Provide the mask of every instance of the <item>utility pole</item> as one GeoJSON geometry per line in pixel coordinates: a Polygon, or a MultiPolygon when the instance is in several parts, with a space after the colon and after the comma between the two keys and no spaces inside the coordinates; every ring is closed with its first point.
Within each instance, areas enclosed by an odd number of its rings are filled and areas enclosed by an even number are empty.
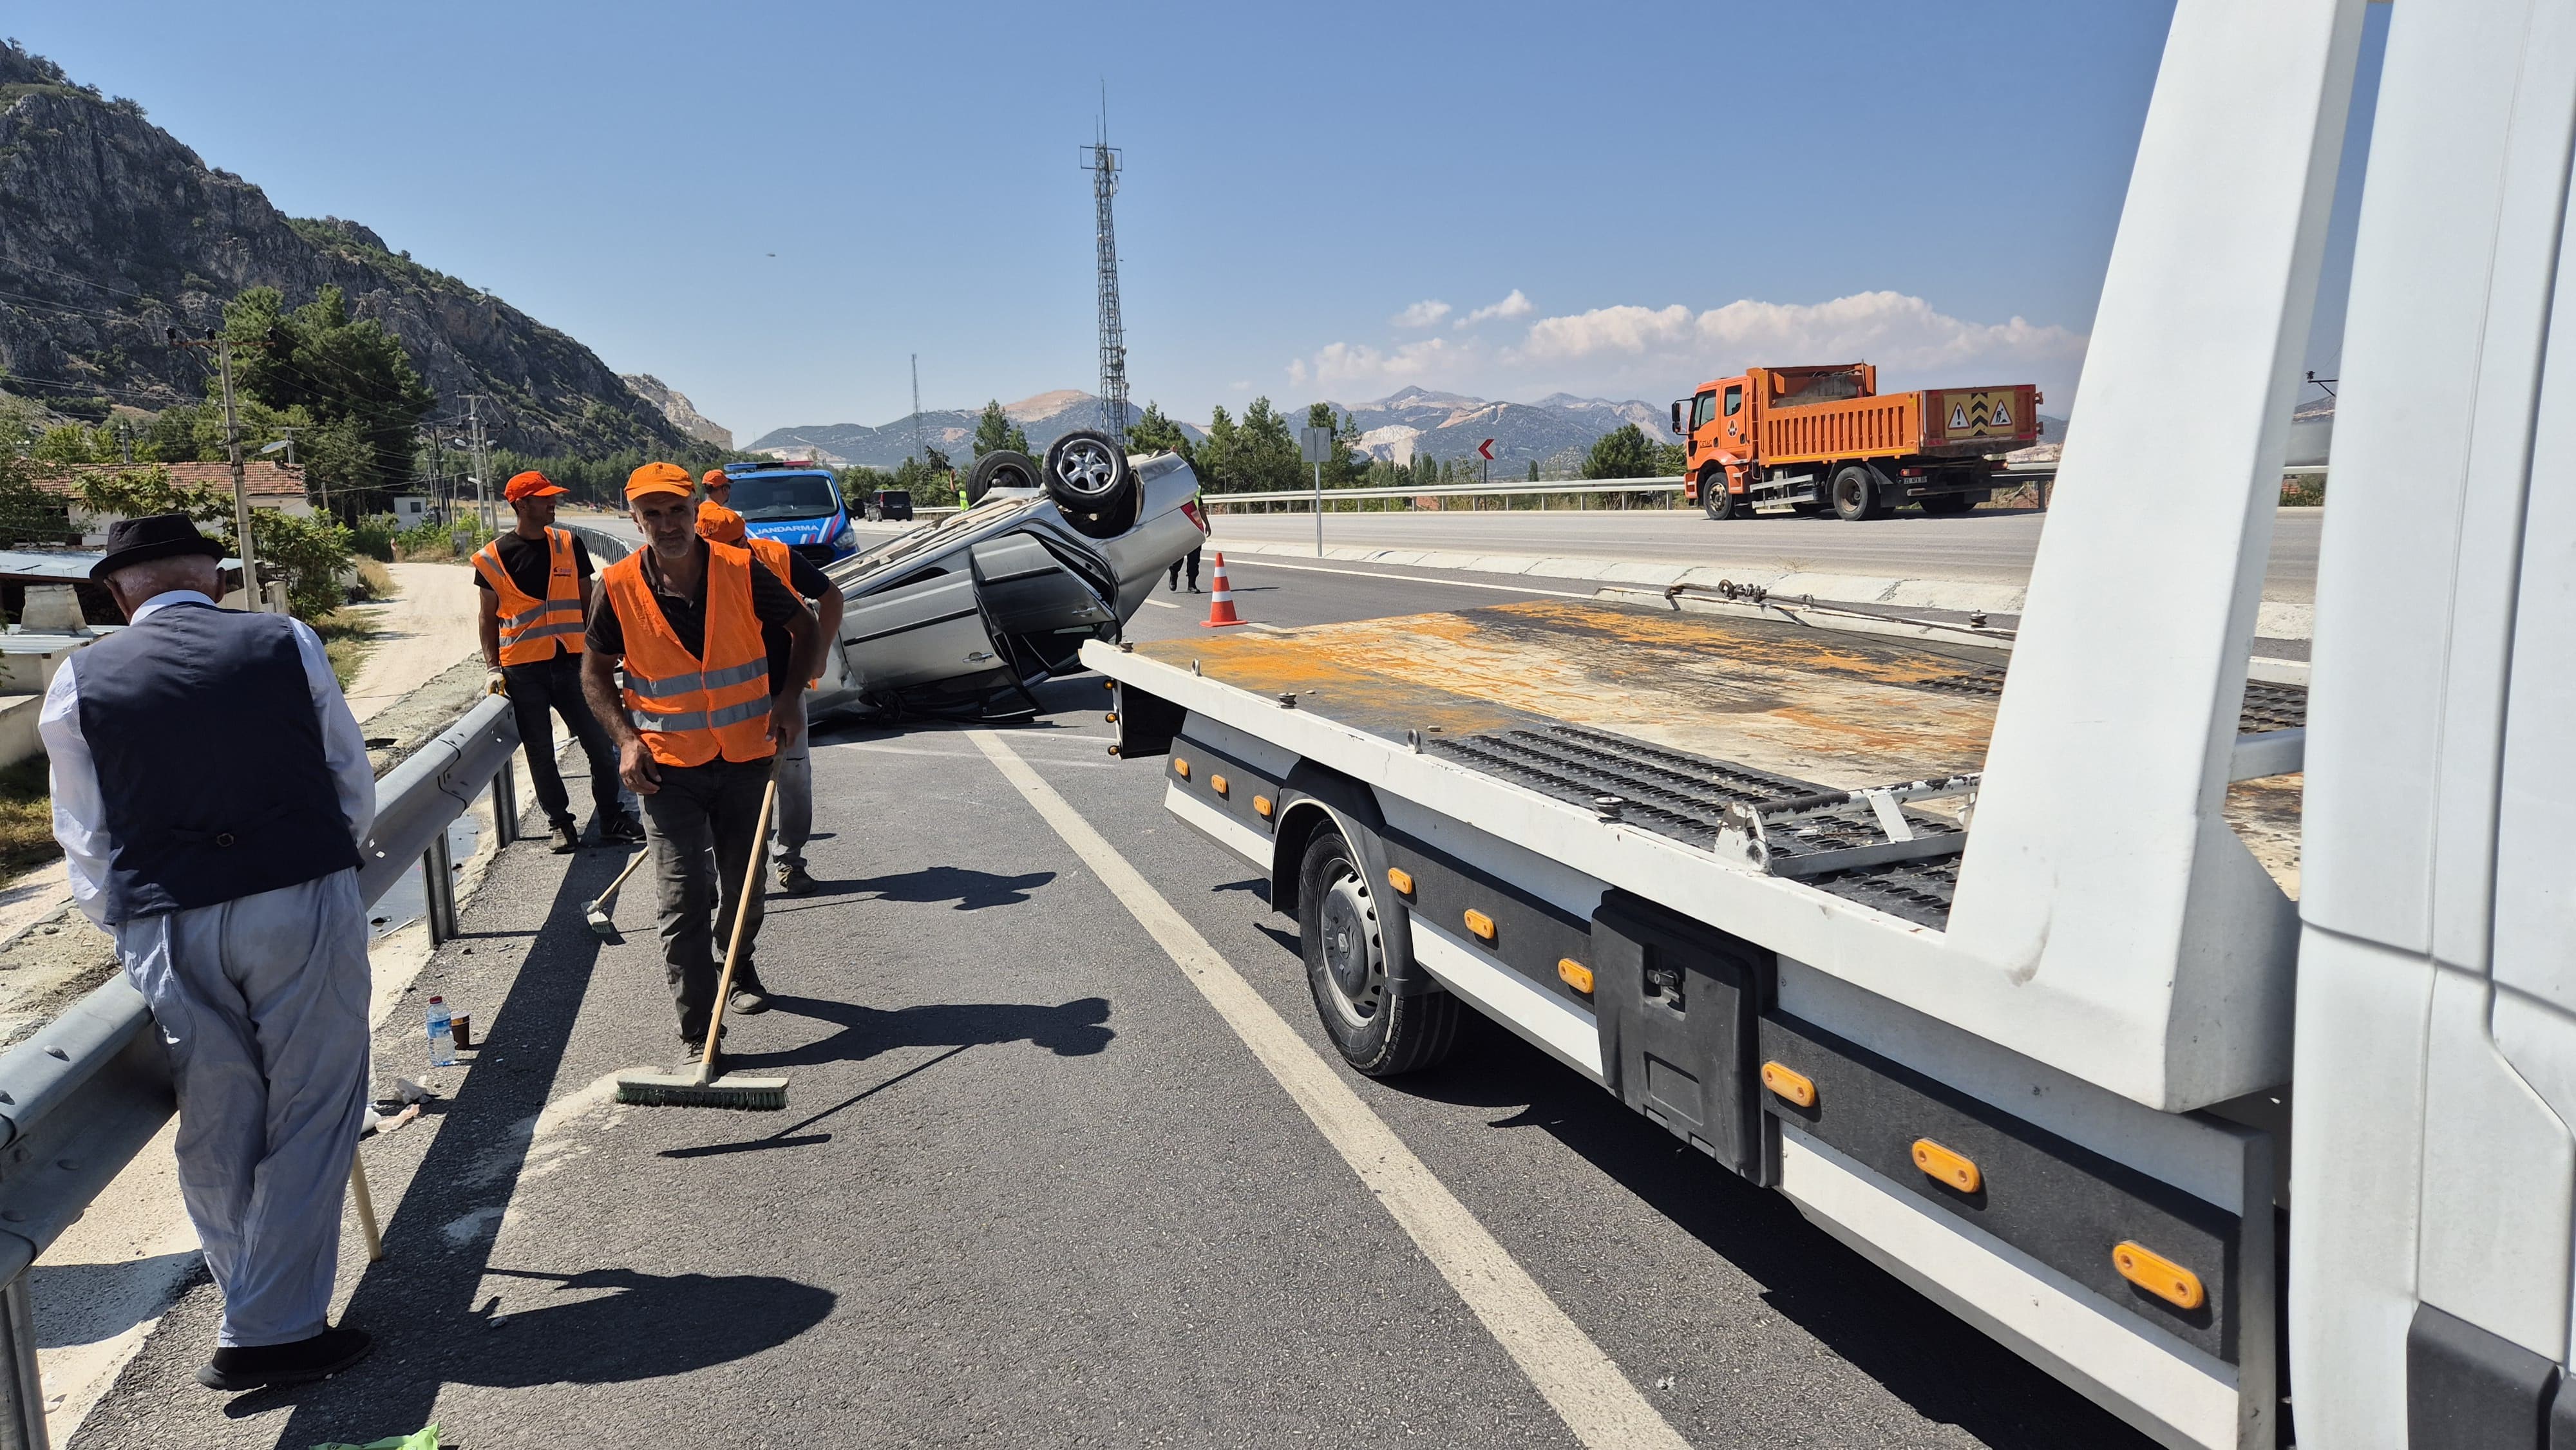
{"type": "Polygon", "coordinates": [[[225,415],[226,442],[233,487],[236,517],[237,554],[241,561],[245,601],[254,612],[266,609],[258,577],[245,475],[231,375],[229,340],[210,328],[202,341],[182,341],[173,328],[165,332],[172,345],[191,348],[212,347],[217,350],[225,415]]]}
{"type": "Polygon", "coordinates": [[[1083,151],[1087,152],[1083,167],[1094,174],[1100,385],[1103,429],[1124,448],[1127,436],[1129,403],[1112,204],[1121,162],[1121,151],[1106,144],[1105,81],[1097,140],[1083,151]]]}
{"type": "Polygon", "coordinates": [[[477,522],[486,533],[497,533],[491,497],[488,456],[485,437],[479,417],[479,395],[468,395],[470,435],[478,505],[477,522]]]}

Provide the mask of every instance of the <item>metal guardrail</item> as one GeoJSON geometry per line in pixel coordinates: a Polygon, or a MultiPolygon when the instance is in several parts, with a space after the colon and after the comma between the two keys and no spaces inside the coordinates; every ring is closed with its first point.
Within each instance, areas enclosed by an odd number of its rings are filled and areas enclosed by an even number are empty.
{"type": "MultiPolygon", "coordinates": [[[[0,1281],[0,1450],[45,1450],[48,1442],[26,1270],[157,1134],[176,1109],[168,1060],[143,998],[120,972],[0,1059],[0,1281]]],[[[427,915],[433,943],[454,935],[456,906],[446,830],[487,787],[493,792],[496,845],[515,839],[518,817],[513,759],[520,738],[506,698],[486,698],[377,782],[377,818],[360,850],[359,887],[370,906],[418,863],[424,867],[427,915]]]]}
{"type": "MultiPolygon", "coordinates": [[[[1404,499],[1422,497],[1500,497],[1546,495],[1657,493],[1680,493],[1688,481],[1675,475],[1643,478],[1600,480],[1518,481],[1495,484],[1470,484],[1333,488],[1320,490],[1323,500],[1404,499]]],[[[1204,507],[1221,508],[1239,504],[1312,503],[1318,495],[1314,488],[1246,493],[1202,492],[1201,500],[1204,507]]],[[[2001,465],[1993,476],[1997,481],[2034,482],[2053,479],[2058,467],[2054,463],[2001,465]]]]}

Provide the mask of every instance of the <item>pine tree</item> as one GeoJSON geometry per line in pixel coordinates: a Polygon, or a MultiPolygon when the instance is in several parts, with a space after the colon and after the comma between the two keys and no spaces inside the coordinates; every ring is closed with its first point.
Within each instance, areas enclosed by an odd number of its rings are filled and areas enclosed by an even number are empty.
{"type": "Polygon", "coordinates": [[[989,452],[1006,449],[1026,455],[1032,452],[1025,430],[1009,419],[997,400],[991,400],[979,415],[972,447],[972,455],[978,457],[989,452]]]}

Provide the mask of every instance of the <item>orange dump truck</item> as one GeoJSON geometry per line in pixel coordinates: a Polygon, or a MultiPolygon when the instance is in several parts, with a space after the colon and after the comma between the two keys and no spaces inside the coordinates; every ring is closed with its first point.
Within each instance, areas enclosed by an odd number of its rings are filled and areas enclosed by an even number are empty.
{"type": "Polygon", "coordinates": [[[1859,364],[1750,369],[1740,376],[1703,383],[1691,398],[1672,404],[1672,427],[1687,438],[1686,497],[1717,519],[1747,515],[1759,507],[1782,506],[1805,514],[1832,511],[1849,521],[1877,517],[1909,501],[1934,514],[1962,513],[1990,496],[2001,454],[2037,443],[2040,394],[2033,385],[1934,389],[1888,395],[1877,394],[1875,365],[1859,364]]]}

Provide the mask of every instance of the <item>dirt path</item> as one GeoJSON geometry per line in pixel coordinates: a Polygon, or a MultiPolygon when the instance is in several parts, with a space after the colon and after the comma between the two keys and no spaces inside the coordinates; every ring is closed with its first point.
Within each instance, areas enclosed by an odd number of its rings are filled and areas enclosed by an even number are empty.
{"type": "Polygon", "coordinates": [[[370,618],[376,642],[348,692],[348,702],[362,725],[450,667],[473,655],[477,647],[477,592],[469,566],[452,563],[396,563],[387,566],[400,592],[384,603],[353,607],[348,613],[370,618]]]}

